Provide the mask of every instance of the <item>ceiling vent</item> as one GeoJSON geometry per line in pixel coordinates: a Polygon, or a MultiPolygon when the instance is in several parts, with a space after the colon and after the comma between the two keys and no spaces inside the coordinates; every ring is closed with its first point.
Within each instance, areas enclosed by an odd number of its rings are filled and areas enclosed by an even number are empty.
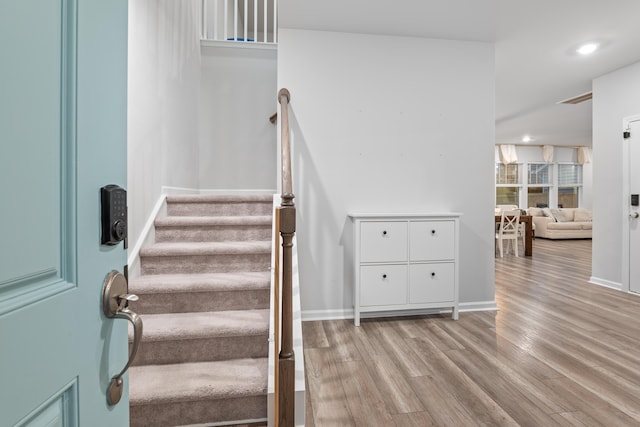
{"type": "Polygon", "coordinates": [[[587,92],[589,93],[582,94],[578,96],[564,100],[557,102],[560,104],[578,104],[592,99],[592,92],[587,92]]]}

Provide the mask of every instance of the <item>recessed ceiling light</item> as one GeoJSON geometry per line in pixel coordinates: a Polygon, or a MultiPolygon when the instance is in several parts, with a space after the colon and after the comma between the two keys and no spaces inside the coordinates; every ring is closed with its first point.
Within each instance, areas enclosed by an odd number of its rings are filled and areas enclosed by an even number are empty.
{"type": "Polygon", "coordinates": [[[588,43],[579,47],[576,51],[580,54],[584,55],[588,55],[594,52],[598,49],[599,45],[595,43],[588,43]]]}
{"type": "Polygon", "coordinates": [[[532,138],[528,135],[524,135],[522,138],[522,142],[527,143],[532,141],[532,138]]]}

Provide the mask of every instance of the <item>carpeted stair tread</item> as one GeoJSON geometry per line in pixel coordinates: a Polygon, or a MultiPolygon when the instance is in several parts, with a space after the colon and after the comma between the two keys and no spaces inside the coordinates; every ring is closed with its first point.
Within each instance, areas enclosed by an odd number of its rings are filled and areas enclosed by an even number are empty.
{"type": "Polygon", "coordinates": [[[197,194],[195,195],[168,195],[166,198],[167,203],[246,203],[272,203],[273,199],[273,194],[240,194],[236,195],[222,194],[197,194]]]}
{"type": "Polygon", "coordinates": [[[267,340],[269,323],[269,309],[249,310],[191,313],[177,313],[141,315],[144,326],[143,342],[149,341],[172,340],[184,340],[204,338],[250,336],[263,335],[267,340]]]}
{"type": "Polygon", "coordinates": [[[139,295],[140,300],[129,303],[133,310],[140,314],[195,312],[200,312],[251,309],[261,309],[269,307],[271,273],[265,265],[264,271],[227,273],[153,274],[146,274],[129,280],[129,292],[139,295]]]}
{"type": "Polygon", "coordinates": [[[214,195],[181,195],[167,196],[167,216],[270,216],[273,214],[273,196],[269,194],[257,195],[224,195],[216,194],[214,195]]]}
{"type": "Polygon", "coordinates": [[[256,359],[238,359],[223,361],[137,366],[130,368],[130,405],[133,407],[146,404],[163,404],[181,402],[237,398],[252,396],[266,396],[268,369],[268,358],[258,358],[256,359]]]}
{"type": "Polygon", "coordinates": [[[140,349],[129,371],[130,423],[132,427],[192,425],[232,425],[248,420],[267,420],[267,397],[271,271],[273,194],[240,194],[232,195],[208,194],[167,196],[166,215],[155,220],[155,243],[140,249],[140,275],[129,280],[129,291],[139,295],[140,299],[129,304],[143,319],[144,332],[140,349]]]}
{"type": "Polygon", "coordinates": [[[228,254],[265,254],[271,252],[272,243],[269,241],[243,241],[239,242],[160,242],[141,249],[140,253],[140,257],[185,256],[213,255],[228,254]]]}
{"type": "Polygon", "coordinates": [[[142,295],[156,293],[175,293],[221,291],[261,290],[270,288],[270,280],[271,274],[268,270],[264,272],[213,273],[189,274],[170,274],[144,275],[131,279],[129,283],[130,291],[142,295]]]}
{"type": "Polygon", "coordinates": [[[273,217],[265,215],[247,216],[171,216],[155,219],[155,227],[186,227],[191,226],[195,227],[202,226],[231,226],[235,225],[250,226],[271,226],[273,217]]]}

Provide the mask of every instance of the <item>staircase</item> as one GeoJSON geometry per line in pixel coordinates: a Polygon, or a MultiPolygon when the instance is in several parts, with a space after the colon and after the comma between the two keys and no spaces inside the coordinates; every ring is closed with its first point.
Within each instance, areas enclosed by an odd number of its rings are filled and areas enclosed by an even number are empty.
{"type": "Polygon", "coordinates": [[[167,216],[155,220],[155,243],[140,250],[141,275],[130,280],[129,290],[141,298],[130,307],[143,318],[144,334],[134,366],[130,368],[130,426],[230,425],[267,420],[267,382],[272,214],[272,195],[223,196],[217,195],[167,196],[167,216]]]}

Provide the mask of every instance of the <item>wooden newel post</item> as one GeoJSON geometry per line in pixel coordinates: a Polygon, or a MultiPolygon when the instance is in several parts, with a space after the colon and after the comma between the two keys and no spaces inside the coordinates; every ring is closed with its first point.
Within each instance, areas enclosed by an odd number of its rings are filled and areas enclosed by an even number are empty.
{"type": "Polygon", "coordinates": [[[293,347],[293,307],[292,284],[293,280],[292,257],[293,240],[296,226],[296,211],[293,201],[293,193],[283,193],[280,211],[280,231],[282,239],[282,326],[281,349],[278,360],[280,381],[279,393],[278,427],[293,427],[295,423],[295,357],[293,347]]]}

